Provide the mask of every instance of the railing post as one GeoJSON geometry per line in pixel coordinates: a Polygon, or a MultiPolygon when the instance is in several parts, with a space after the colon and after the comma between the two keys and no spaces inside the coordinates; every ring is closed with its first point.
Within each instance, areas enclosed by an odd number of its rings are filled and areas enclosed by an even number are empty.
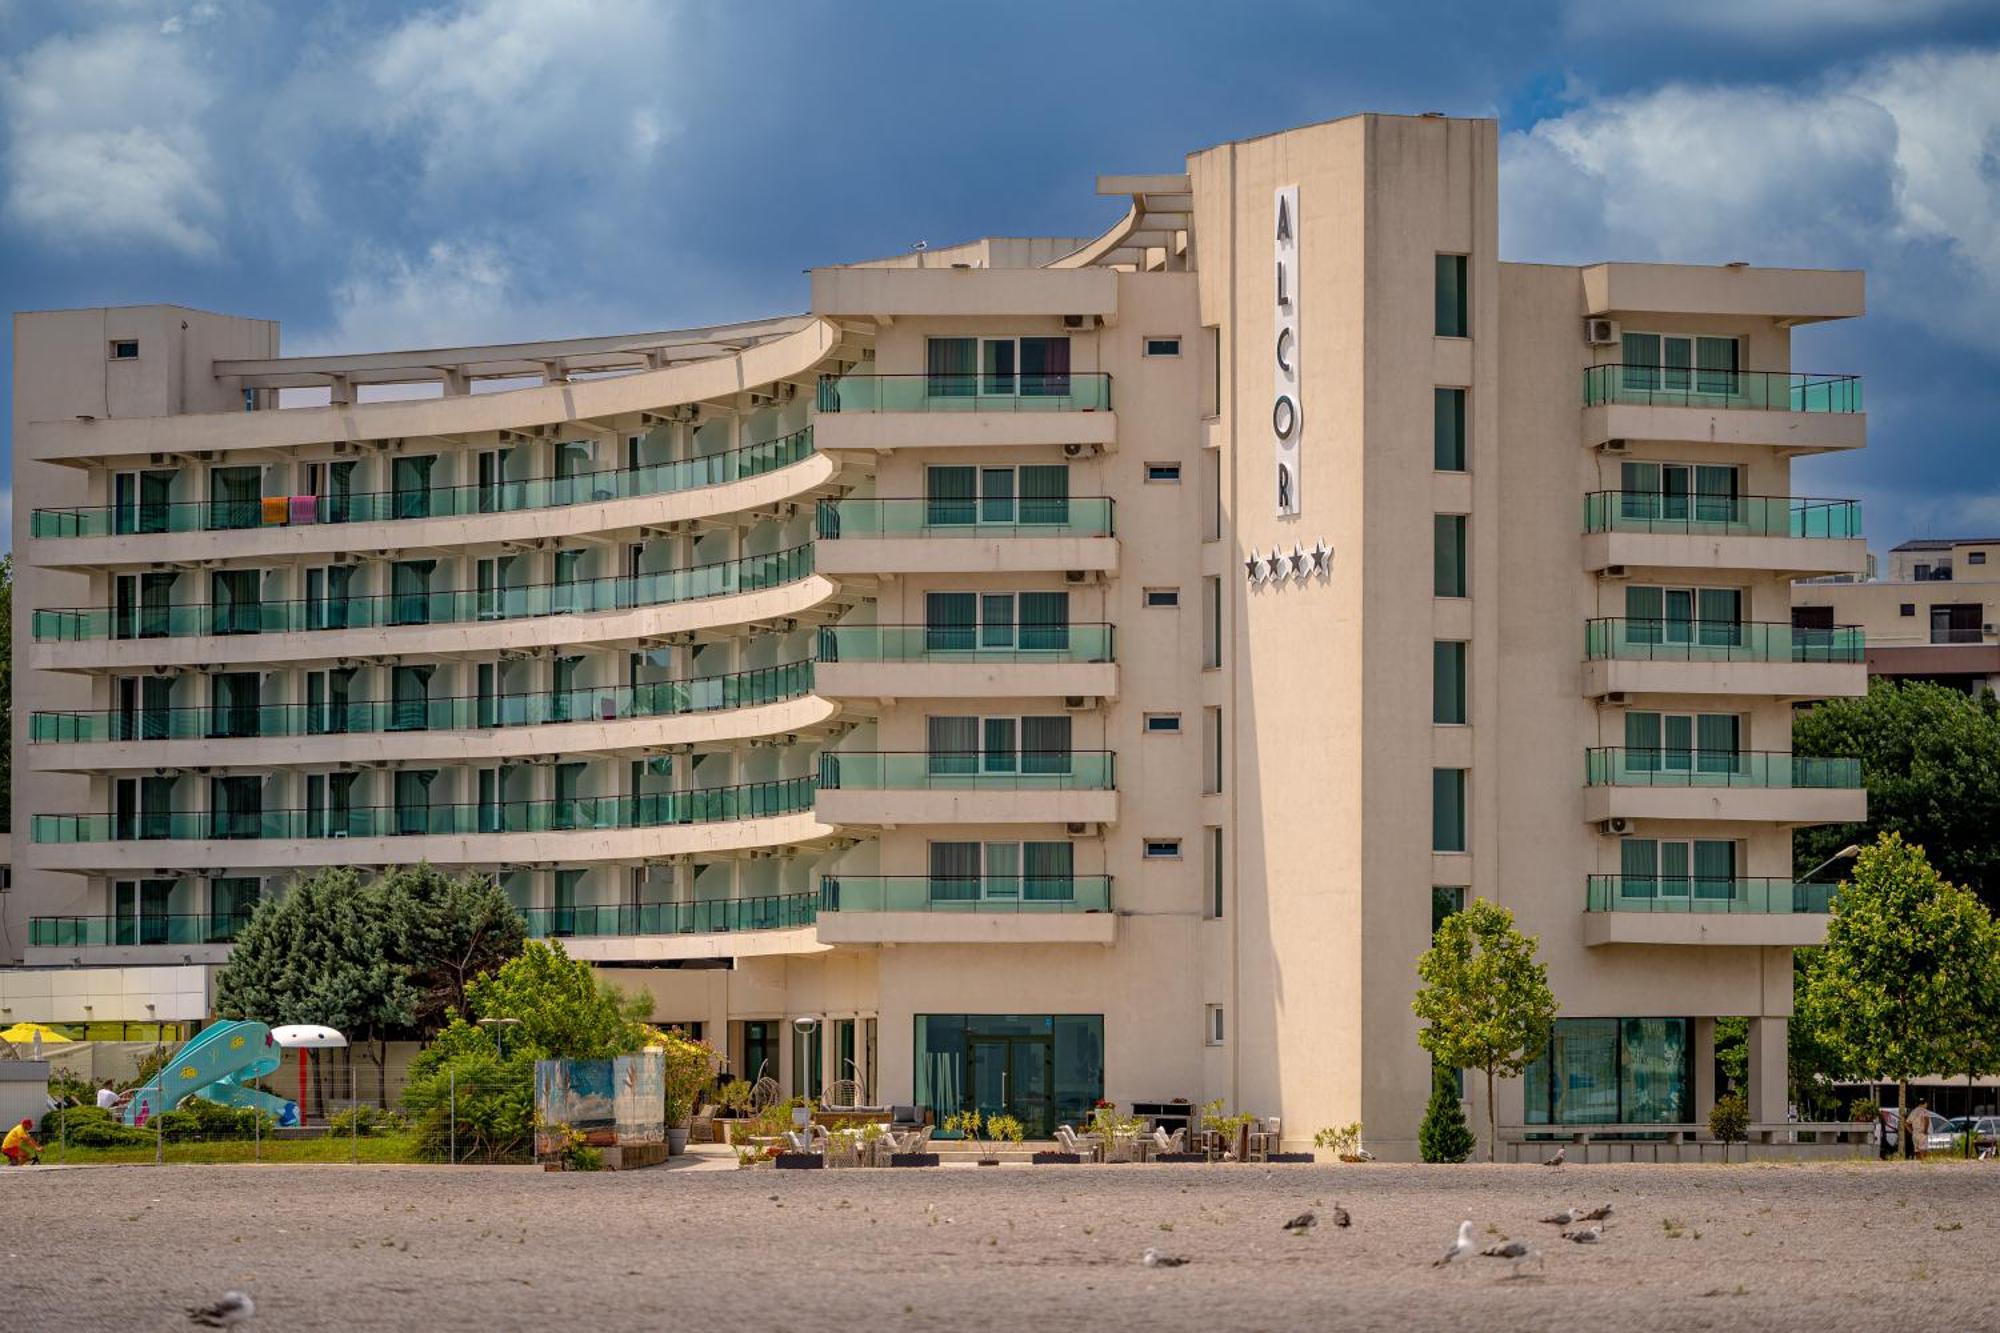
{"type": "Polygon", "coordinates": [[[448,1073],[450,1123],[449,1128],[449,1162],[456,1165],[456,1107],[455,1068],[448,1073]]]}

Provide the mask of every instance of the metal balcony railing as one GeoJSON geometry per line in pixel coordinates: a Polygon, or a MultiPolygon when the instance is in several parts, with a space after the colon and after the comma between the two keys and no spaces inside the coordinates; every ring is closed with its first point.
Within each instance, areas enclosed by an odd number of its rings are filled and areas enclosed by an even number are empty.
{"type": "Polygon", "coordinates": [[[1859,375],[1708,369],[1654,365],[1611,363],[1585,368],[1584,405],[1620,404],[1847,414],[1862,412],[1862,383],[1859,375]]]}

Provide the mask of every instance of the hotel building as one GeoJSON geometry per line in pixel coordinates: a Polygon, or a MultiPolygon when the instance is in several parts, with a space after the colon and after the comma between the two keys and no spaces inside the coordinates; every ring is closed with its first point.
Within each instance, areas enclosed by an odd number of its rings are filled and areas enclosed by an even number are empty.
{"type": "Polygon", "coordinates": [[[15,322],[15,868],[4,937],[29,966],[172,971],[214,967],[253,905],[316,866],[430,863],[496,875],[530,923],[723,1047],[734,1071],[805,1092],[850,1077],[874,1100],[1011,1110],[1040,1132],[1107,1097],[1123,1105],[1215,1098],[1281,1121],[1288,1146],[1357,1118],[1378,1155],[1410,1157],[1432,1077],[1411,1010],[1416,962],[1441,914],[1475,894],[1503,903],[1539,941],[1563,1013],[1551,1051],[1502,1091],[1502,1127],[1697,1122],[1714,1096],[1713,1020],[1748,1015],[1753,1120],[1782,1122],[1792,949],[1823,937],[1825,890],[1792,882],[1791,828],[1864,817],[1856,765],[1789,755],[1792,704],[1865,688],[1855,634],[1792,628],[1790,580],[1864,568],[1856,507],[1791,496],[1790,459],[1864,444],[1858,380],[1793,370],[1792,328],[1863,313],[1861,274],[1729,267],[1501,264],[1497,252],[1497,131],[1493,121],[1366,115],[1202,150],[1172,174],[1100,178],[1125,215],[1095,239],[991,239],[812,272],[809,313],[725,327],[511,345],[286,358],[275,323],[164,306],[28,313],[15,322]]]}
{"type": "Polygon", "coordinates": [[[1848,624],[1865,637],[1869,676],[1935,682],[1975,694],[1982,690],[2000,691],[2000,538],[1913,538],[1890,549],[1886,574],[1865,579],[1823,578],[1795,584],[1793,595],[1794,625],[1816,629],[1848,624]]]}

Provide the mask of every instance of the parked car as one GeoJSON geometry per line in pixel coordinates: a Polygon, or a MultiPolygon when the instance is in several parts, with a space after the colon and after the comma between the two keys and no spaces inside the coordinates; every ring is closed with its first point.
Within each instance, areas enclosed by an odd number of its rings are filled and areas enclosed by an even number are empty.
{"type": "Polygon", "coordinates": [[[1950,1122],[1954,1141],[1961,1141],[1968,1129],[1972,1132],[1976,1148],[2000,1146],[2000,1116],[1960,1117],[1950,1122]]]}

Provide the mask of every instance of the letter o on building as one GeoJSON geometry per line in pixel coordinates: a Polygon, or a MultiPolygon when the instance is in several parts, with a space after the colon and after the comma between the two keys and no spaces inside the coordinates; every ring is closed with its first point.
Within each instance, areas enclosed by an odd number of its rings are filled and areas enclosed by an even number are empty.
{"type": "Polygon", "coordinates": [[[1288,395],[1280,394],[1274,402],[1273,417],[1274,431],[1280,440],[1290,440],[1298,427],[1298,411],[1292,398],[1288,395]]]}

